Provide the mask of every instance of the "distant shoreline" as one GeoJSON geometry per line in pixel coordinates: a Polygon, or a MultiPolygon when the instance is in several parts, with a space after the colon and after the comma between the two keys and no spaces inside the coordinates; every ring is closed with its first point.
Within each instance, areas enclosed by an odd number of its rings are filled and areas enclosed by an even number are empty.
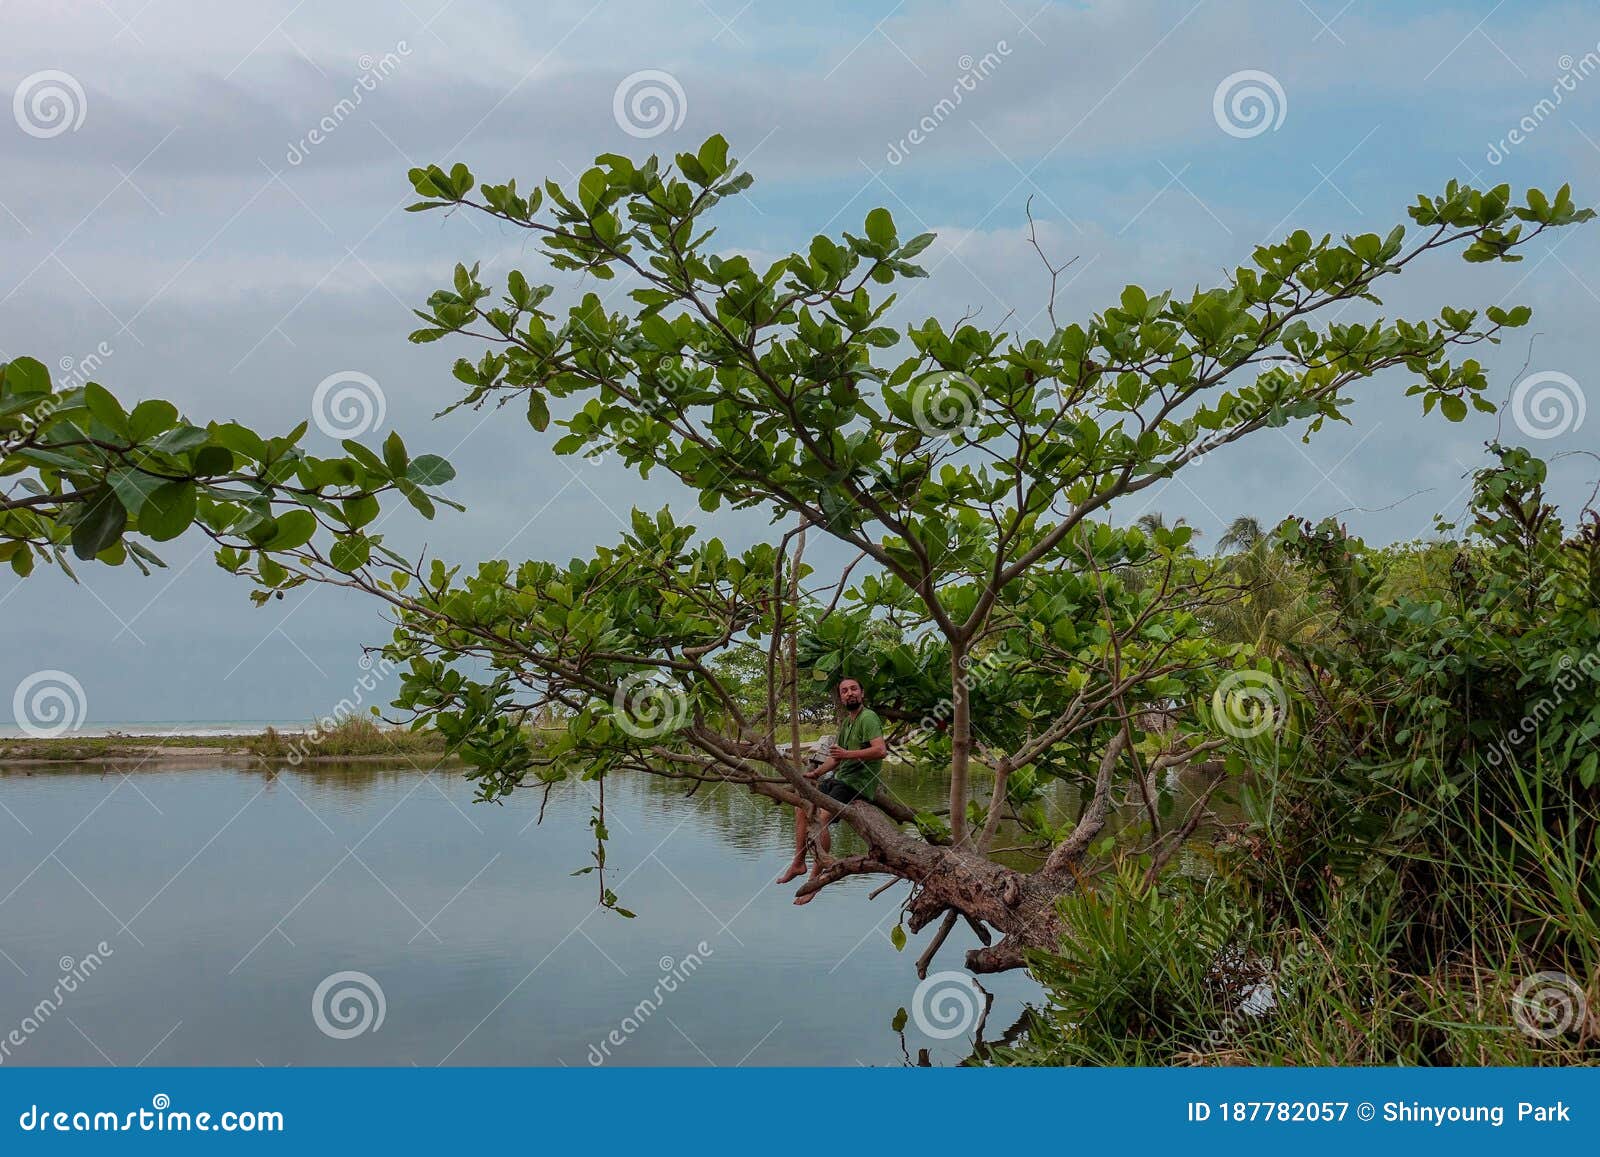
{"type": "MultiPolygon", "coordinates": [[[[262,735],[271,728],[281,733],[306,733],[316,724],[312,720],[236,719],[232,720],[174,720],[85,722],[59,739],[81,741],[113,738],[151,740],[192,739],[204,742],[214,738],[243,739],[262,735]]],[[[0,746],[15,742],[36,741],[37,737],[17,726],[2,726],[0,730],[0,746]]]]}
{"type": "Polygon", "coordinates": [[[296,725],[290,730],[267,724],[253,731],[131,733],[107,729],[107,734],[73,734],[50,738],[0,736],[0,769],[18,767],[38,768],[66,764],[130,765],[221,762],[284,765],[431,760],[433,765],[456,758],[437,732],[377,727],[364,721],[353,725],[349,723],[319,733],[313,725],[296,725]]]}

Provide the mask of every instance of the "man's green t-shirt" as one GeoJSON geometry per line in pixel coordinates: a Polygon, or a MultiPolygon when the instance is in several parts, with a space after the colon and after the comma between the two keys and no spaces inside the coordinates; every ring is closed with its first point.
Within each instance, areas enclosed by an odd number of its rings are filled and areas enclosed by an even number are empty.
{"type": "MultiPolygon", "coordinates": [[[[852,718],[847,715],[835,740],[835,747],[847,750],[857,750],[867,747],[876,739],[884,735],[883,723],[872,709],[864,708],[852,718]]],[[[881,760],[846,760],[841,762],[834,772],[834,778],[867,799],[873,799],[878,791],[881,760]]]]}

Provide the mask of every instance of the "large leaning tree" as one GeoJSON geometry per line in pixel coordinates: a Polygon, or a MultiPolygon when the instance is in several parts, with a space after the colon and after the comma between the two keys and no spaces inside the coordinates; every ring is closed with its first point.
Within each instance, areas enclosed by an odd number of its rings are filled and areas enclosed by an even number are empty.
{"type": "MultiPolygon", "coordinates": [[[[1547,229],[1589,219],[1564,187],[1552,198],[1451,185],[1409,209],[1415,228],[1335,239],[1299,233],[1256,252],[1220,286],[1182,296],[1127,287],[1117,303],[1081,323],[1056,324],[1040,339],[930,319],[901,331],[885,323],[895,281],[918,277],[931,234],[903,238],[887,210],[869,212],[862,227],[761,267],[711,246],[715,208],[750,185],[716,136],[670,164],[605,155],[571,187],[478,183],[465,165],[412,170],[418,210],[473,210],[528,232],[554,270],[618,284],[558,313],[554,287],[515,271],[493,289],[468,265],[428,300],[413,341],[465,340],[479,349],[455,364],[464,406],[515,404],[539,433],[557,425],[556,454],[602,456],[645,475],[665,470],[698,495],[702,509],[756,509],[771,516],[774,541],[736,552],[667,512],[634,514],[629,532],[588,559],[420,566],[351,554],[351,531],[325,519],[333,544],[225,546],[219,559],[269,592],[312,579],[365,590],[390,606],[404,679],[397,707],[445,732],[487,800],[575,777],[598,780],[632,772],[755,793],[782,804],[830,803],[801,772],[797,679],[857,674],[892,725],[895,755],[949,777],[948,807],[918,813],[888,790],[843,810],[866,850],[832,861],[800,894],[864,873],[911,883],[906,912],[912,932],[937,923],[920,969],[964,918],[983,941],[965,960],[978,973],[1013,968],[1063,935],[1058,901],[1110,854],[1135,855],[1153,877],[1195,829],[1210,791],[1287,725],[1265,657],[1217,642],[1206,626],[1236,591],[1188,551],[1189,528],[1115,526],[1115,508],[1213,450],[1272,426],[1310,434],[1344,415],[1366,380],[1380,376],[1453,422],[1490,405],[1480,364],[1459,352],[1528,321],[1527,308],[1452,308],[1418,320],[1378,317],[1380,284],[1446,248],[1471,262],[1519,260],[1518,249],[1547,229]],[[1051,780],[1082,788],[1081,811],[1064,824],[1039,803],[1051,780]],[[838,540],[851,562],[822,576],[803,557],[818,535],[838,540]],[[1174,770],[1207,784],[1195,805],[1178,815],[1167,785],[1174,770]],[[1106,835],[1112,802],[1142,795],[1144,819],[1106,835]],[[1027,870],[996,854],[1001,831],[1037,846],[1027,870]],[[755,670],[764,693],[753,697],[727,675],[755,670]],[[555,735],[523,726],[533,715],[561,723],[555,735]]],[[[605,881],[604,805],[594,817],[602,904],[621,909],[605,881]]]]}

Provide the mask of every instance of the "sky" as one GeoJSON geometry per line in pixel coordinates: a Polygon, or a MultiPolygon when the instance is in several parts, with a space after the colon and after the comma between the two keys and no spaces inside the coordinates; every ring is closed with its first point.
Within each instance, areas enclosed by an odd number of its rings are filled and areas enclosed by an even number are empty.
{"type": "MultiPolygon", "coordinates": [[[[234,419],[282,433],[320,412],[450,457],[460,473],[448,492],[468,508],[432,522],[399,512],[384,526],[392,545],[464,562],[488,557],[569,559],[616,538],[632,507],[669,504],[707,531],[747,544],[767,531],[751,514],[707,516],[670,480],[552,454],[514,409],[433,416],[457,397],[449,365],[469,344],[410,345],[411,313],[460,261],[556,283],[562,295],[606,288],[547,273],[526,237],[485,219],[402,212],[415,199],[404,174],[412,165],[465,161],[482,180],[569,181],[603,151],[641,156],[691,149],[720,132],[757,180],[719,216],[719,243],[766,260],[889,208],[903,232],[934,230],[928,279],[904,286],[894,320],[977,318],[1036,334],[1049,280],[1029,244],[1027,212],[1053,260],[1077,259],[1061,280],[1057,318],[1080,320],[1115,302],[1123,284],[1182,291],[1219,283],[1256,245],[1296,230],[1385,233],[1451,179],[1553,189],[1570,180],[1579,203],[1600,204],[1600,14],[1592,4],[1378,3],[1377,0],[786,2],[0,0],[0,358],[28,354],[132,400],[166,396],[194,419],[234,419]],[[330,381],[367,405],[329,415],[330,381]]],[[[310,719],[330,709],[362,679],[361,648],[388,633],[375,607],[356,595],[309,589],[256,610],[197,534],[163,546],[168,570],[80,568],[81,586],[41,567],[26,581],[0,577],[0,700],[40,670],[68,672],[82,688],[84,720],[310,719]]],[[[1461,426],[1421,417],[1401,375],[1365,384],[1351,423],[1307,444],[1280,431],[1209,455],[1117,512],[1187,518],[1212,544],[1233,517],[1338,514],[1370,542],[1431,534],[1436,514],[1456,514],[1498,419],[1475,414],[1461,426]]],[[[1516,265],[1468,266],[1451,256],[1409,271],[1385,299],[1386,311],[1431,316],[1442,305],[1529,304],[1535,322],[1506,345],[1480,351],[1496,399],[1534,376],[1527,399],[1550,393],[1521,417],[1536,437],[1507,417],[1499,430],[1547,454],[1569,513],[1595,477],[1591,340],[1600,303],[1600,228],[1561,230],[1516,265]]],[[[335,441],[314,422],[306,445],[329,452],[335,441]]]]}

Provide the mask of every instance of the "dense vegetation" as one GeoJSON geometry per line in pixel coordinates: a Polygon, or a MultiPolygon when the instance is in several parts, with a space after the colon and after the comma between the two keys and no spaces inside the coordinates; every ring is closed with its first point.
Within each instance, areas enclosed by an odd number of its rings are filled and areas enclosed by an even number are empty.
{"type": "Polygon", "coordinates": [[[1264,607],[1251,648],[1270,661],[1286,692],[1282,723],[1239,746],[1246,769],[1237,781],[1238,823],[1218,826],[1206,841],[1208,871],[1152,882],[1127,872],[1108,872],[1095,887],[1069,899],[1064,952],[1038,956],[1034,969],[1052,990],[1056,1012],[1031,1022],[1024,1045],[994,1055],[1037,1063],[1593,1063],[1600,1059],[1596,982],[1600,974],[1600,518],[1591,507],[1566,528],[1544,495],[1545,465],[1522,450],[1493,447],[1494,464],[1479,472],[1462,537],[1371,550],[1338,525],[1291,523],[1215,565],[1252,576],[1245,599],[1222,629],[1264,607]]]}

